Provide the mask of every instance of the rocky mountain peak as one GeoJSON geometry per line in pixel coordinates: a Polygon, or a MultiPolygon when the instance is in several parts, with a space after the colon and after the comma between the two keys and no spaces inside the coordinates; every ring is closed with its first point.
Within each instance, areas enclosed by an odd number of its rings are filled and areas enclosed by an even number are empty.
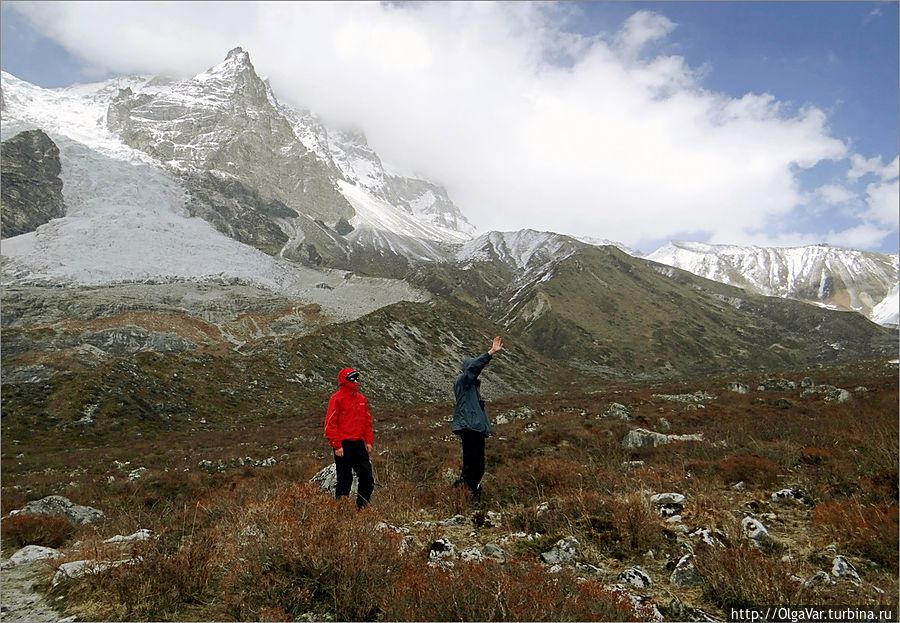
{"type": "Polygon", "coordinates": [[[249,105],[262,105],[268,102],[268,98],[266,84],[258,75],[250,59],[250,55],[239,46],[230,51],[222,62],[199,74],[191,80],[204,90],[217,89],[226,90],[241,98],[249,105]]]}
{"type": "Polygon", "coordinates": [[[238,59],[249,63],[249,54],[240,46],[236,46],[227,53],[226,59],[238,59]]]}

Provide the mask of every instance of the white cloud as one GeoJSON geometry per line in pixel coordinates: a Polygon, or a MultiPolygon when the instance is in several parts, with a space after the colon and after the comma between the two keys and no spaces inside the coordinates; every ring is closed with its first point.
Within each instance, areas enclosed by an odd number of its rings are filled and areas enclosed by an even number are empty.
{"type": "Polygon", "coordinates": [[[817,198],[825,202],[827,205],[834,206],[845,204],[857,198],[857,194],[844,186],[836,184],[827,184],[817,189],[816,194],[817,198]]]}
{"type": "Polygon", "coordinates": [[[868,209],[864,215],[867,219],[896,230],[900,224],[900,215],[898,211],[900,207],[900,180],[896,179],[892,181],[885,181],[869,184],[866,188],[866,198],[868,209]]]}
{"type": "Polygon", "coordinates": [[[704,89],[697,76],[703,71],[674,55],[641,56],[650,43],[662,41],[676,26],[662,15],[639,10],[613,35],[585,37],[565,30],[580,6],[526,3],[422,3],[395,5],[368,3],[61,3],[16,4],[35,26],[88,63],[118,72],[166,72],[187,77],[216,63],[235,45],[243,46],[281,99],[311,109],[331,123],[359,125],[384,160],[442,181],[461,208],[481,230],[535,228],[614,239],[630,244],[692,230],[735,240],[786,215],[805,202],[797,170],[847,157],[847,145],[831,135],[825,113],[811,106],[794,112],[770,95],[749,93],[738,99],[704,89]]]}
{"type": "Polygon", "coordinates": [[[868,159],[861,155],[855,153],[850,156],[851,166],[847,174],[848,179],[855,181],[867,175],[874,175],[884,181],[900,176],[900,156],[896,157],[890,164],[884,165],[880,155],[868,159]]]}
{"type": "Polygon", "coordinates": [[[662,39],[672,31],[676,25],[664,16],[651,12],[642,10],[633,14],[628,18],[616,37],[615,43],[618,48],[628,56],[636,56],[646,44],[662,39]]]}

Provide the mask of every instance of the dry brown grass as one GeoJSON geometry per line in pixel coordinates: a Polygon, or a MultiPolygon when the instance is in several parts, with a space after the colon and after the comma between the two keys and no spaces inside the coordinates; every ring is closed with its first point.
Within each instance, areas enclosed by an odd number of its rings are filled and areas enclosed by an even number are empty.
{"type": "MultiPolygon", "coordinates": [[[[493,414],[529,405],[532,415],[499,427],[488,442],[483,509],[503,512],[502,530],[463,525],[452,535],[465,544],[515,531],[542,536],[507,544],[508,564],[460,562],[448,570],[427,567],[428,540],[444,535],[438,529],[418,529],[416,543],[402,556],[395,536],[375,529],[379,520],[408,527],[420,519],[439,519],[474,510],[466,492],[449,486],[444,472],[458,472],[460,450],[447,425],[431,426],[451,411],[450,403],[376,408],[376,486],[371,509],[361,514],[302,484],[331,460],[321,434],[321,413],[296,409],[279,415],[229,414],[228,425],[190,432],[145,430],[143,436],[60,438],[42,433],[3,447],[4,511],[20,507],[26,500],[57,492],[105,511],[108,517],[93,536],[77,534],[85,543],[147,527],[159,536],[130,550],[145,562],[74,582],[63,590],[72,609],[96,619],[292,620],[308,611],[341,619],[454,620],[592,620],[633,617],[596,582],[576,582],[569,574],[548,574],[538,557],[560,538],[574,534],[582,544],[578,560],[611,570],[595,580],[609,583],[623,567],[640,563],[652,573],[657,604],[675,594],[688,603],[720,615],[728,604],[856,602],[882,599],[830,587],[827,594],[799,592],[791,572],[807,578],[824,564],[814,554],[831,541],[856,564],[865,582],[896,592],[897,546],[897,378],[854,371],[820,372],[815,380],[851,388],[864,384],[873,391],[855,394],[850,407],[792,394],[793,409],[776,409],[761,392],[742,395],[724,392],[718,379],[656,387],[620,386],[596,395],[570,390],[560,394],[504,399],[493,414]],[[678,560],[683,542],[648,504],[649,494],[669,491],[687,494],[684,523],[724,530],[730,547],[697,553],[705,584],[696,592],[667,585],[665,560],[678,560]],[[704,443],[676,444],[635,452],[622,449],[621,439],[632,426],[654,426],[663,414],[677,433],[704,432],[704,443]],[[778,517],[763,520],[785,549],[766,554],[744,546],[734,515],[749,508],[778,517]],[[699,390],[720,395],[704,409],[690,410],[676,404],[660,415],[650,395],[699,390]],[[799,485],[816,505],[779,507],[768,500],[772,490],[799,485]],[[595,417],[612,400],[633,406],[637,415],[632,423],[595,417]],[[142,479],[130,483],[114,459],[151,469],[142,479]],[[239,467],[232,459],[277,457],[273,467],[239,467]],[[224,469],[207,473],[197,463],[222,459],[224,469]],[[528,420],[540,424],[538,433],[524,433],[528,420]],[[624,460],[644,459],[644,467],[624,466],[624,460]],[[748,485],[742,492],[730,489],[740,479],[748,485]]],[[[154,365],[161,379],[178,369],[163,356],[154,365]]]]}
{"type": "Polygon", "coordinates": [[[853,553],[864,557],[886,567],[896,571],[898,567],[898,504],[862,504],[855,500],[823,503],[813,508],[813,525],[826,541],[839,543],[853,553]]]}
{"type": "Polygon", "coordinates": [[[75,526],[68,520],[62,517],[40,514],[21,513],[10,517],[6,517],[2,522],[2,537],[3,541],[14,547],[19,548],[29,545],[36,545],[53,548],[58,548],[68,541],[75,531],[75,526]]]}

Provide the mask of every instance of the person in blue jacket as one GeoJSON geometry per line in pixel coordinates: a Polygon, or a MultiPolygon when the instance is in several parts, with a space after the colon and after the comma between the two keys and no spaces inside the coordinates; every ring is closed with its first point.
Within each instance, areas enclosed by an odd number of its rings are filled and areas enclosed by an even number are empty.
{"type": "Polygon", "coordinates": [[[488,352],[477,357],[464,359],[461,365],[461,372],[454,384],[456,403],[453,416],[452,431],[460,437],[462,452],[462,462],[461,473],[454,486],[467,486],[471,492],[474,500],[479,501],[481,497],[481,482],[485,469],[485,439],[493,433],[485,409],[485,402],[481,397],[479,375],[495,354],[504,348],[502,339],[498,336],[493,338],[492,344],[488,352]]]}

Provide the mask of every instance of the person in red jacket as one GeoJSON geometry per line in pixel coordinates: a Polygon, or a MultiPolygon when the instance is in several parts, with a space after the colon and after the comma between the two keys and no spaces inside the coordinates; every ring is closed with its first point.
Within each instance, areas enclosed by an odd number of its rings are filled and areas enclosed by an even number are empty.
{"type": "Polygon", "coordinates": [[[372,419],[366,398],[359,390],[359,372],[351,368],[343,368],[338,375],[338,390],[330,398],[325,419],[324,433],[333,450],[337,476],[336,498],[349,496],[353,476],[352,472],[356,473],[358,480],[356,505],[360,510],[369,503],[374,486],[373,471],[369,456],[373,449],[372,419]]]}

